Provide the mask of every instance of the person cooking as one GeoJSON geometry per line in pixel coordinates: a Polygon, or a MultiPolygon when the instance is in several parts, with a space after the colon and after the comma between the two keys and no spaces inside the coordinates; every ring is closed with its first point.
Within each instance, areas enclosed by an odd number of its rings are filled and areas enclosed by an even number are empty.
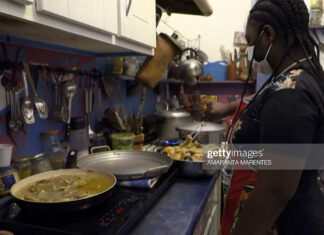
{"type": "MultiPolygon", "coordinates": [[[[249,99],[231,104],[209,103],[208,108],[209,116],[219,117],[233,114],[237,109],[232,128],[229,130],[228,141],[234,144],[283,144],[324,143],[324,73],[319,60],[319,47],[309,33],[309,15],[308,10],[303,0],[259,0],[251,10],[247,21],[246,32],[246,39],[248,43],[248,55],[251,61],[251,68],[256,71],[271,75],[259,92],[249,99]]],[[[261,170],[257,172],[252,170],[234,170],[222,218],[221,235],[259,235],[266,234],[275,228],[279,235],[324,235],[324,196],[321,192],[317,181],[318,171],[314,170],[295,170],[261,170]],[[242,191],[248,184],[252,190],[241,211],[237,214],[238,202],[242,191]]],[[[301,161],[304,166],[312,156],[305,155],[301,161]]]]}

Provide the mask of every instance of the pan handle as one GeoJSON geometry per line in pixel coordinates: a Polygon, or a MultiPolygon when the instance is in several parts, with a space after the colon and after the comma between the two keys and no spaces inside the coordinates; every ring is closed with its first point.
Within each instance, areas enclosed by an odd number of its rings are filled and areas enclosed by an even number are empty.
{"type": "Polygon", "coordinates": [[[109,146],[107,145],[102,145],[104,146],[99,146],[93,147],[90,149],[90,153],[92,154],[100,152],[109,151],[111,150],[109,146]]]}
{"type": "Polygon", "coordinates": [[[168,166],[157,166],[159,167],[155,167],[150,169],[146,171],[144,175],[146,176],[149,175],[157,173],[163,173],[170,167],[168,166]]]}
{"type": "Polygon", "coordinates": [[[14,198],[13,196],[9,195],[7,196],[3,196],[5,197],[0,198],[0,210],[6,206],[10,203],[13,202],[14,198]]]}

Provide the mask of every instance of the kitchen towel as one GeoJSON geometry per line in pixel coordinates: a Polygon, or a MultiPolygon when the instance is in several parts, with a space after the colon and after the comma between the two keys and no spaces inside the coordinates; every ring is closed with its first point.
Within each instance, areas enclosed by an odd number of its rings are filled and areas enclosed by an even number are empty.
{"type": "Polygon", "coordinates": [[[157,182],[159,178],[160,177],[154,177],[156,178],[146,179],[137,180],[123,181],[119,181],[118,180],[117,185],[125,187],[142,188],[153,188],[154,186],[157,182]]]}

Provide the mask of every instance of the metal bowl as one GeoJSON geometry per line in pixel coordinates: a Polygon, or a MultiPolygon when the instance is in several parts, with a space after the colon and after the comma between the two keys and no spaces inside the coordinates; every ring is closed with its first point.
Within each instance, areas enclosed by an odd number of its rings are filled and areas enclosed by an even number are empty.
{"type": "Polygon", "coordinates": [[[194,179],[201,178],[210,177],[216,174],[220,174],[220,170],[214,169],[209,170],[203,169],[203,162],[194,161],[174,160],[173,159],[175,166],[177,166],[179,168],[182,175],[189,178],[196,178],[194,179]]]}

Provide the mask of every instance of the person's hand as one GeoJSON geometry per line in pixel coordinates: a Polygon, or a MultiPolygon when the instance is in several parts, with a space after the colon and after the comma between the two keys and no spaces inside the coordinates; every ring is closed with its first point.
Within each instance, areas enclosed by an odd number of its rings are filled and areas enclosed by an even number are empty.
{"type": "Polygon", "coordinates": [[[230,110],[229,104],[227,104],[216,102],[208,102],[207,105],[207,110],[205,111],[206,117],[209,120],[215,120],[220,119],[228,115],[229,108],[230,110]]]}

